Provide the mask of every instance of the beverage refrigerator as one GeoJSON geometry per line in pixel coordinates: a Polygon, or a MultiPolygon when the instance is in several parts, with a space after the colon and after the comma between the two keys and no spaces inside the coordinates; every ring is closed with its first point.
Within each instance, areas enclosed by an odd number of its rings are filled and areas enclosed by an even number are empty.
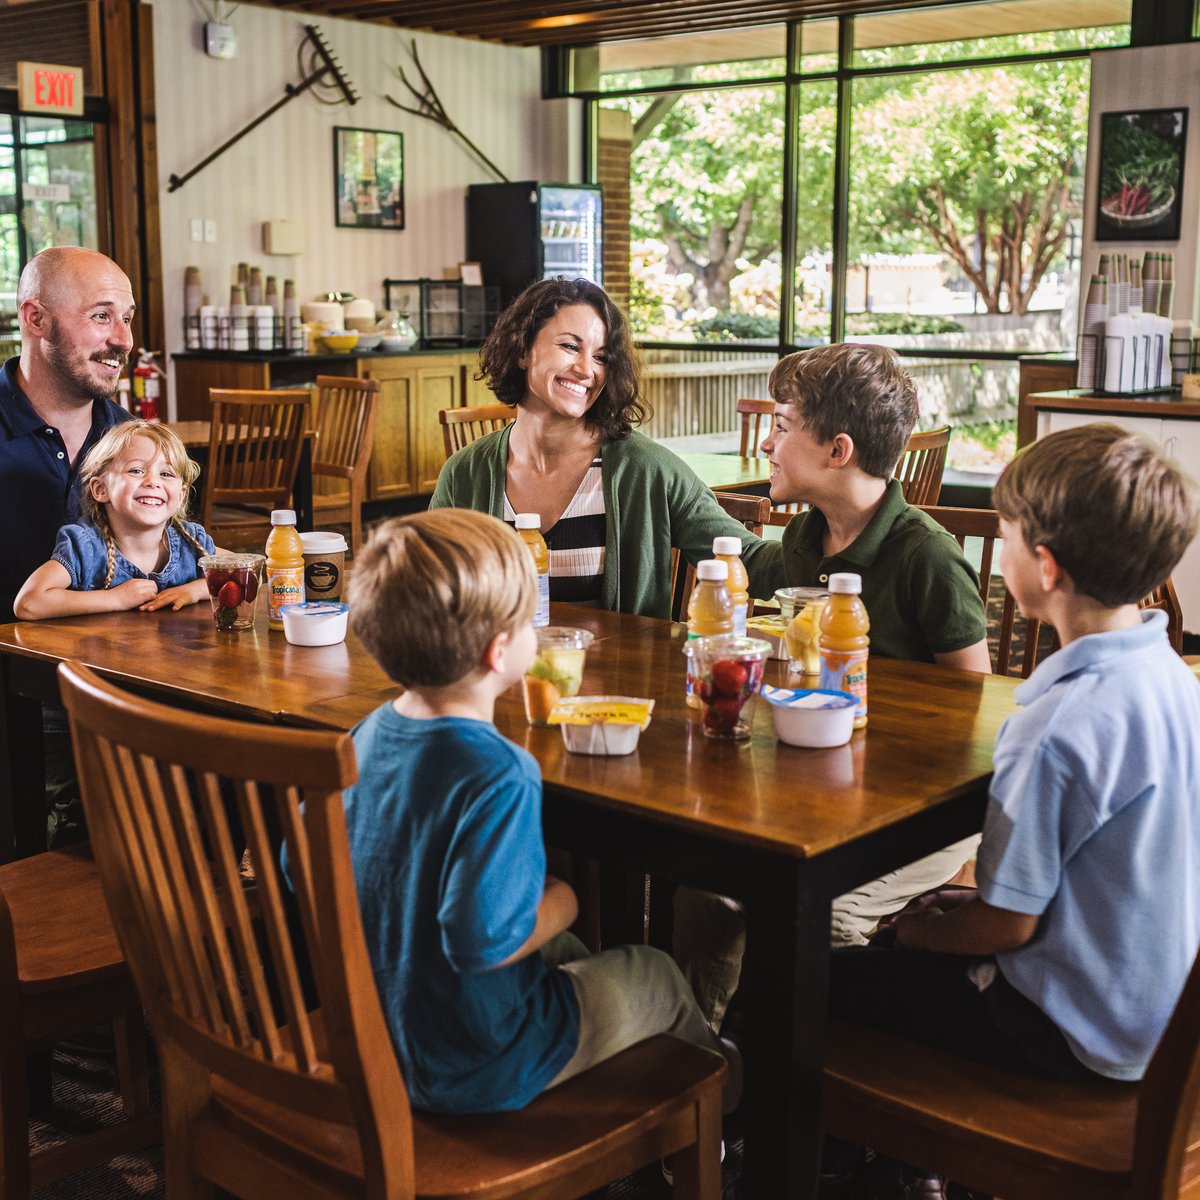
{"type": "Polygon", "coordinates": [[[600,188],[595,185],[572,185],[534,182],[470,184],[467,199],[467,259],[480,263],[484,283],[500,287],[502,305],[507,305],[520,291],[536,280],[557,276],[582,277],[602,284],[602,205],[600,188]]]}

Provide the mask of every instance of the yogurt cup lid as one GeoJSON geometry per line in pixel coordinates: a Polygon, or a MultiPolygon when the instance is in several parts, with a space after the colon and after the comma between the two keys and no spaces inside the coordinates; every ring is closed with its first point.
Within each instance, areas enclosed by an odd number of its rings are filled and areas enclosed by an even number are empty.
{"type": "Polygon", "coordinates": [[[349,605],[343,602],[335,601],[307,601],[300,603],[283,606],[280,610],[281,615],[289,615],[303,618],[340,615],[349,611],[349,605]]]}
{"type": "Polygon", "coordinates": [[[330,531],[313,531],[300,533],[304,553],[326,553],[345,552],[348,548],[345,538],[342,534],[330,531]]]}
{"type": "Polygon", "coordinates": [[[836,690],[820,689],[801,689],[783,688],[764,685],[761,691],[764,698],[774,705],[791,708],[826,709],[838,709],[858,705],[858,699],[852,694],[836,690]]]}

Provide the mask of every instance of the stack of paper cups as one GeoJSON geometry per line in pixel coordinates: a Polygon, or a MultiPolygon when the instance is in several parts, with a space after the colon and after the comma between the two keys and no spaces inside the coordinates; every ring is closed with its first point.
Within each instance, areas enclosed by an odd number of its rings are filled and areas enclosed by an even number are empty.
{"type": "Polygon", "coordinates": [[[1144,257],[1142,270],[1143,280],[1143,306],[1146,312],[1159,313],[1159,297],[1161,274],[1161,263],[1159,253],[1154,251],[1147,251],[1144,257]]]}
{"type": "Polygon", "coordinates": [[[218,329],[218,348],[227,350],[231,348],[230,311],[229,306],[218,306],[216,310],[218,329]]]}
{"type": "Polygon", "coordinates": [[[1095,274],[1091,278],[1086,297],[1077,378],[1077,386],[1087,390],[1098,386],[1103,382],[1096,377],[1107,312],[1107,280],[1103,275],[1095,274]]]}
{"type": "Polygon", "coordinates": [[[270,305],[262,304],[254,308],[256,329],[255,348],[262,350],[270,350],[274,348],[274,314],[270,305]]]}
{"type": "Polygon", "coordinates": [[[187,349],[198,349],[201,345],[200,314],[202,303],[202,287],[199,267],[189,266],[185,268],[184,295],[185,343],[187,349]]]}
{"type": "Polygon", "coordinates": [[[246,302],[244,286],[236,284],[231,287],[231,294],[229,310],[231,328],[230,349],[236,351],[246,351],[250,349],[250,336],[249,327],[252,313],[246,302]]]}
{"type": "Polygon", "coordinates": [[[200,336],[200,345],[203,350],[214,350],[219,348],[219,332],[218,311],[216,307],[210,304],[203,304],[199,310],[200,336]]]}

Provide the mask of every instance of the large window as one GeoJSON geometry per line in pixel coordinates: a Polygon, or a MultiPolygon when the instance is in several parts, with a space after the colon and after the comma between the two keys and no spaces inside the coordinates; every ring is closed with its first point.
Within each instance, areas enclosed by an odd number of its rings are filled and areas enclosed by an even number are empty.
{"type": "MultiPolygon", "coordinates": [[[[597,179],[628,194],[629,288],[606,261],[606,283],[628,305],[636,335],[647,345],[722,344],[731,354],[771,345],[777,353],[834,340],[872,340],[892,344],[921,372],[930,423],[952,415],[939,397],[976,394],[980,421],[990,425],[1015,403],[1015,356],[1026,351],[1073,349],[1077,308],[1090,49],[1128,44],[1131,0],[993,0],[721,33],[607,45],[592,51],[578,91],[602,110],[597,179]]],[[[624,222],[622,204],[608,204],[609,221],[624,222]]]]}

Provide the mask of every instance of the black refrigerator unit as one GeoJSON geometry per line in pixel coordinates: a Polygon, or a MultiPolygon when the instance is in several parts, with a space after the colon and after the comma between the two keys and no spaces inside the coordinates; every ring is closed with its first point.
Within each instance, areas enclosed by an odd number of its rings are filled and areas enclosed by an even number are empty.
{"type": "Polygon", "coordinates": [[[467,259],[481,263],[484,284],[500,286],[502,305],[507,305],[520,291],[536,280],[557,276],[582,277],[601,284],[602,210],[600,187],[593,185],[569,185],[533,182],[470,184],[467,199],[467,259]]]}

